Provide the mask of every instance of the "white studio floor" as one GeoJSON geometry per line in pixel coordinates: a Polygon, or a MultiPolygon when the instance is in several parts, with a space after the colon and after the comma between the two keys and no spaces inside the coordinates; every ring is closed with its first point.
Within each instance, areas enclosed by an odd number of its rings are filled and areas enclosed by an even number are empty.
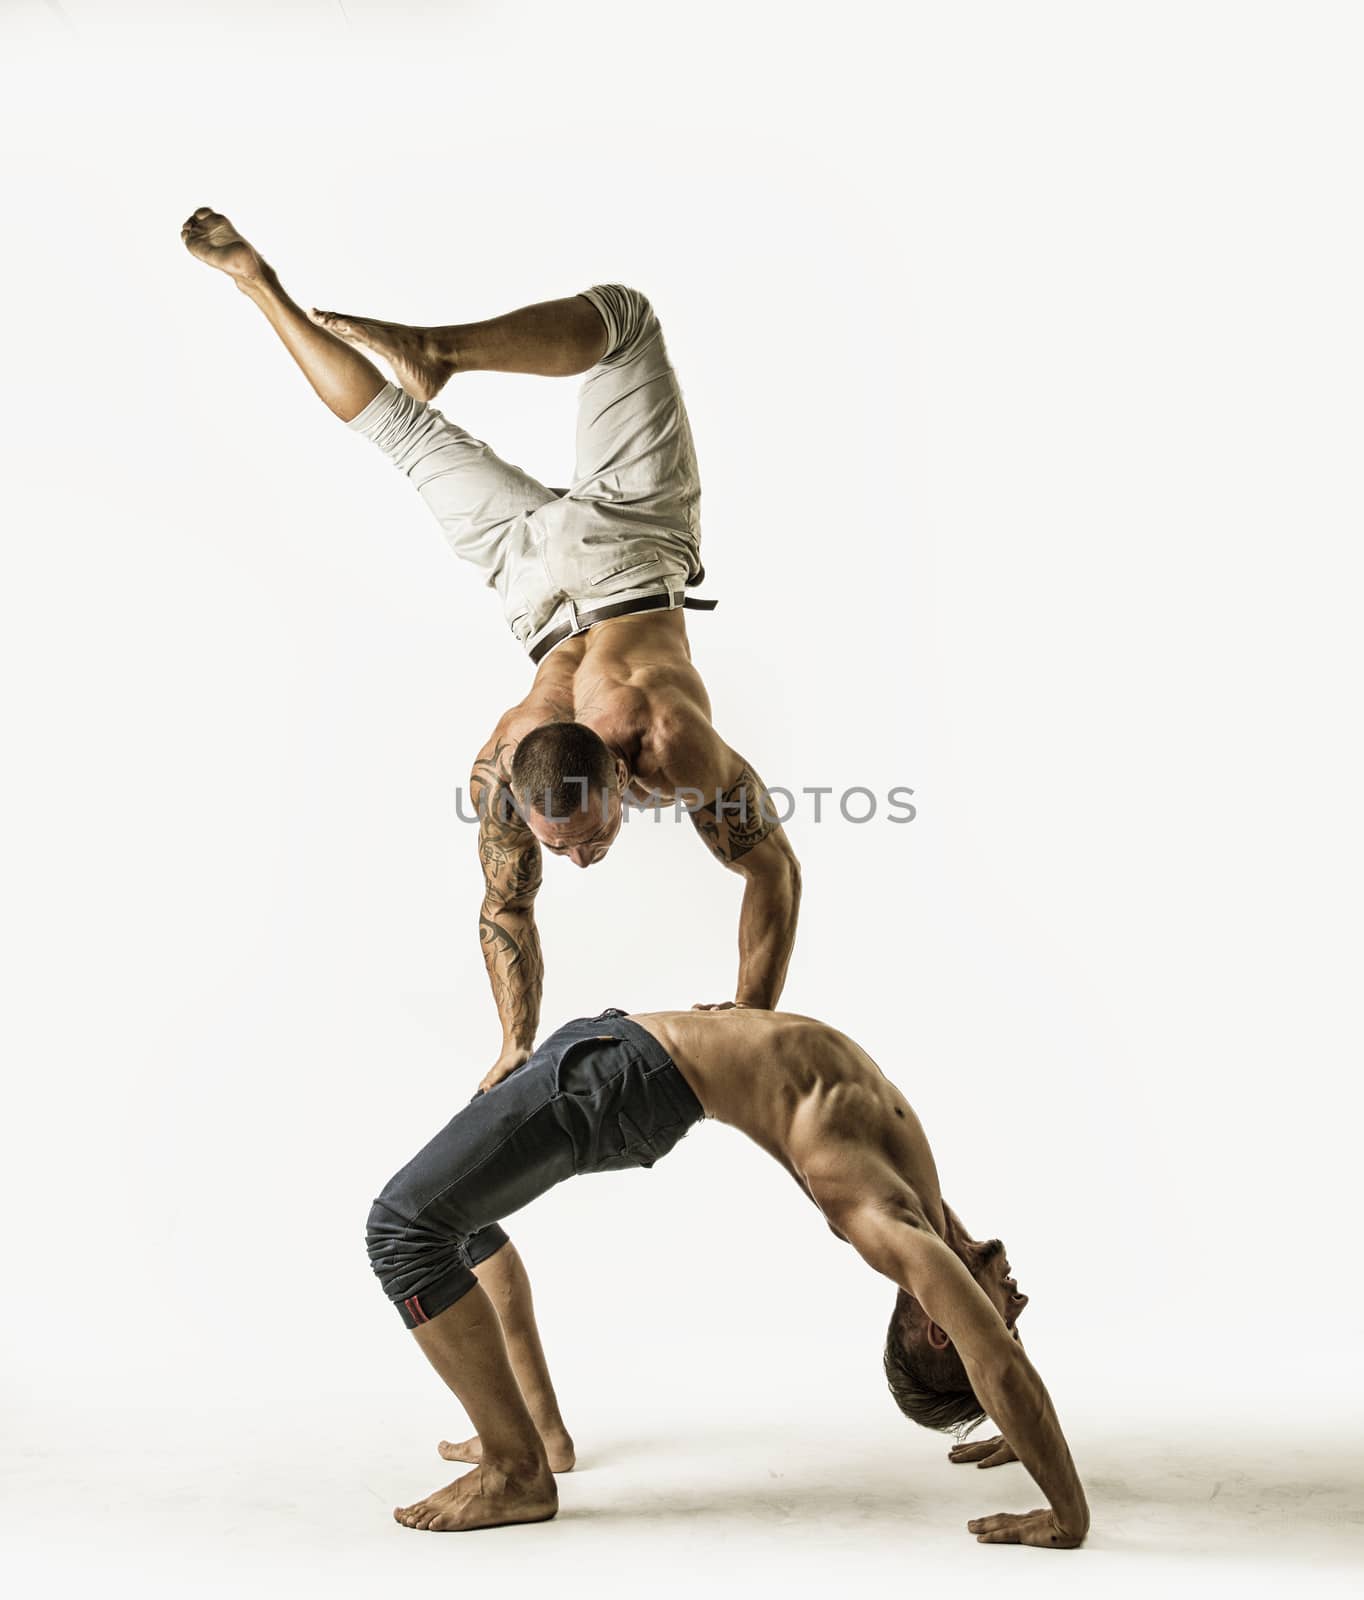
{"type": "Polygon", "coordinates": [[[1356,1592],[1364,1562],[1364,1445],[1356,1438],[1268,1426],[1236,1434],[1177,1425],[1069,1431],[1089,1489],[1095,1524],[1090,1543],[1076,1554],[976,1546],[962,1526],[970,1515],[1031,1507],[1039,1498],[1016,1466],[984,1473],[944,1462],[946,1443],[902,1430],[731,1415],[668,1417],[663,1394],[633,1414],[599,1417],[592,1433],[580,1430],[581,1469],[561,1481],[561,1514],[552,1524],[470,1535],[413,1534],[389,1520],[391,1504],[420,1497],[451,1474],[434,1453],[435,1438],[457,1425],[453,1414],[435,1417],[426,1437],[409,1406],[387,1421],[367,1403],[286,1430],[283,1419],[236,1412],[181,1417],[98,1414],[54,1428],[20,1417],[6,1430],[3,1559],[15,1594],[387,1595],[401,1590],[448,1594],[471,1582],[496,1594],[745,1593],[767,1579],[789,1594],[897,1593],[887,1585],[938,1580],[970,1595],[1007,1582],[1011,1593],[1139,1593],[1356,1592]]]}

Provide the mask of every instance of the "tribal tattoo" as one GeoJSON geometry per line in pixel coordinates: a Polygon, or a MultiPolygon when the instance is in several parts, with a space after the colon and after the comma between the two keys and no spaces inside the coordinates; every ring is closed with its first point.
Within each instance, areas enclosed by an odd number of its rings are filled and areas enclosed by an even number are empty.
{"type": "Polygon", "coordinates": [[[506,1038],[530,1046],[537,1030],[543,980],[543,960],[532,908],[542,880],[541,848],[521,818],[508,786],[513,745],[505,741],[475,763],[470,791],[479,815],[479,853],[485,880],[485,896],[480,917],[480,936],[486,966],[506,1038]]]}
{"type": "Polygon", "coordinates": [[[732,864],[750,852],[780,826],[772,799],[751,767],[745,766],[733,784],[722,795],[718,790],[713,803],[699,805],[689,813],[693,824],[714,855],[724,864],[732,864]]]}

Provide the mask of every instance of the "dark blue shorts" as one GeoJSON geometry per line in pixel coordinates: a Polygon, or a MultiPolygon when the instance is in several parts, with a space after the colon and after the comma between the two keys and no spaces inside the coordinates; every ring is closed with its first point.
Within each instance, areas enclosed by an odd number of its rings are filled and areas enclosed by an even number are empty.
{"type": "Polygon", "coordinates": [[[407,1326],[414,1327],[438,1315],[476,1285],[472,1269],[508,1241],[500,1221],[572,1175],[650,1166],[669,1151],[705,1111],[659,1041],[619,1010],[609,1009],[599,1016],[572,1021],[553,1033],[528,1061],[486,1093],[480,1092],[389,1182],[371,1210],[367,1235],[370,1262],[407,1326]]]}

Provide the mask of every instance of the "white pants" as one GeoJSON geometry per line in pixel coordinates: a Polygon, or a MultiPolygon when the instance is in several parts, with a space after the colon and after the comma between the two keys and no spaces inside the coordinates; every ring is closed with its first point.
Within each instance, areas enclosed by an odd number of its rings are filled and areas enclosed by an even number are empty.
{"type": "Polygon", "coordinates": [[[389,383],[348,425],[372,440],[416,485],[458,555],[479,567],[500,596],[508,624],[527,650],[564,622],[580,632],[579,612],[646,596],[667,595],[671,606],[682,605],[684,584],[700,572],[698,468],[685,407],[656,316],[643,294],[613,284],[584,291],[606,325],[609,344],[600,362],[586,374],[579,393],[574,481],[566,493],[557,493],[498,457],[488,446],[446,419],[440,411],[389,383]]]}

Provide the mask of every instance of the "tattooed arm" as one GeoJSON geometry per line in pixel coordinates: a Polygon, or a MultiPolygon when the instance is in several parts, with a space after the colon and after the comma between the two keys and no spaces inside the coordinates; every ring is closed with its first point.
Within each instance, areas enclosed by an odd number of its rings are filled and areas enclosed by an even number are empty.
{"type": "Polygon", "coordinates": [[[703,769],[709,775],[703,782],[677,791],[692,800],[691,821],[712,853],[722,864],[746,879],[739,924],[739,969],[735,1005],[775,1009],[781,994],[796,931],[801,888],[799,862],[776,816],[776,807],[753,769],[707,727],[711,743],[703,769]]]}
{"type": "Polygon", "coordinates": [[[541,882],[541,849],[515,809],[508,784],[513,744],[496,733],[474,764],[470,790],[479,816],[479,851],[486,888],[480,915],[480,935],[485,963],[504,1034],[501,1054],[479,1086],[486,1090],[524,1063],[532,1052],[539,1019],[543,978],[543,964],[533,907],[541,882]]]}

